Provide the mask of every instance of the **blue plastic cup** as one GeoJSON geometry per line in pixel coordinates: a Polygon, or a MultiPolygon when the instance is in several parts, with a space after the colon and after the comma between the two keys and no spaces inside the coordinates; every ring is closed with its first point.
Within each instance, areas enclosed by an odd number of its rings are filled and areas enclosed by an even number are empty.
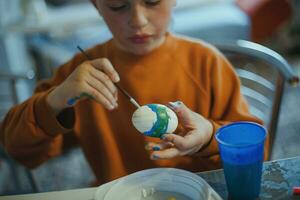
{"type": "Polygon", "coordinates": [[[222,159],[225,177],[228,193],[228,198],[235,200],[251,200],[259,197],[261,183],[262,167],[264,151],[264,144],[267,133],[264,127],[256,123],[250,122],[236,122],[224,126],[219,129],[216,134],[216,138],[218,142],[220,154],[222,159]]]}

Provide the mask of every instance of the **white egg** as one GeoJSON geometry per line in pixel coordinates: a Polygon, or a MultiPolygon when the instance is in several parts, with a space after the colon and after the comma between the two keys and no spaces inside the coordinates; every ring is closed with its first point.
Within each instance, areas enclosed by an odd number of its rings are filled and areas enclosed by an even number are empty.
{"type": "Polygon", "coordinates": [[[177,127],[178,125],[178,120],[176,114],[171,109],[166,106],[159,104],[149,104],[142,106],[136,110],[133,114],[132,118],[132,122],[135,128],[140,132],[146,135],[146,136],[157,137],[161,137],[163,134],[168,133],[173,133],[177,127]]]}

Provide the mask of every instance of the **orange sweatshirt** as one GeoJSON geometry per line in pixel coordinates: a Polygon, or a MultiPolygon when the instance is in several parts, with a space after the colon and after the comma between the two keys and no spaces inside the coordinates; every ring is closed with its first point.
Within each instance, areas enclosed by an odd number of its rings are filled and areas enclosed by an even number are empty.
{"type": "MultiPolygon", "coordinates": [[[[72,108],[66,109],[57,118],[46,102],[46,96],[52,89],[63,82],[66,78],[85,58],[82,54],[78,54],[72,60],[58,68],[52,79],[42,82],[37,86],[35,94],[25,102],[12,108],[1,125],[0,132],[0,141],[10,155],[20,162],[29,167],[35,167],[52,157],[61,153],[63,134],[75,134],[91,167],[100,183],[104,183],[136,171],[156,167],[173,167],[186,169],[194,172],[219,168],[220,166],[217,144],[214,138],[205,149],[195,155],[179,157],[173,159],[153,161],[149,159],[149,153],[144,148],[145,142],[156,140],[144,136],[133,127],[131,120],[135,108],[119,91],[118,109],[111,111],[106,110],[103,106],[92,100],[87,99],[79,102],[72,108]],[[64,127],[60,124],[69,124],[70,129],[64,127]]],[[[213,47],[201,41],[191,41],[167,33],[167,38],[164,44],[146,56],[136,56],[118,49],[112,40],[88,50],[87,53],[93,58],[105,57],[109,59],[121,77],[121,85],[142,105],[152,103],[166,104],[171,101],[181,100],[192,110],[199,113],[212,122],[215,131],[222,125],[229,122],[245,120],[259,122],[259,120],[249,114],[247,104],[240,92],[240,82],[232,67],[224,57],[213,47]]]]}

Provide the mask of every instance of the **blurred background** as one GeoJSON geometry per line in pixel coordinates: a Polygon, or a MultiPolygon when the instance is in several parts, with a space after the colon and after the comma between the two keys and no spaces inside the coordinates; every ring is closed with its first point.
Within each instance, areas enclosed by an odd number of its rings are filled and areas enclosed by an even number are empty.
{"type": "MultiPolygon", "coordinates": [[[[0,121],[10,107],[29,98],[37,82],[51,76],[54,70],[73,56],[77,52],[76,45],[86,48],[105,41],[112,36],[96,10],[88,0],[0,0],[0,121]]],[[[243,39],[259,43],[281,54],[289,62],[296,74],[300,76],[300,12],[300,1],[284,0],[177,0],[177,5],[170,28],[173,32],[205,40],[214,43],[219,41],[243,39]]],[[[67,144],[64,154],[51,160],[38,168],[30,171],[17,164],[6,155],[4,151],[0,148],[0,195],[63,190],[91,186],[94,181],[94,177],[81,151],[76,145],[76,141],[69,138],[71,142],[67,144]]],[[[274,143],[272,159],[278,159],[300,155],[300,119],[296,108],[300,103],[300,88],[285,85],[280,112],[276,137],[274,143]]]]}

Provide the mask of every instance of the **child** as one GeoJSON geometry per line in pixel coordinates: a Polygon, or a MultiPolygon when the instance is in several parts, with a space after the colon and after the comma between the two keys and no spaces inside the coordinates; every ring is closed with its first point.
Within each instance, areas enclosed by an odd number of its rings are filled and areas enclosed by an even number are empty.
{"type": "Polygon", "coordinates": [[[172,10],[176,3],[176,0],[93,0],[94,4],[112,32],[113,39],[87,50],[87,54],[94,60],[89,61],[80,53],[67,63],[59,67],[53,78],[39,84],[33,96],[23,103],[12,108],[1,125],[1,142],[11,156],[28,167],[34,167],[40,164],[61,152],[63,134],[71,132],[77,137],[88,161],[100,183],[104,183],[136,171],[156,167],[175,167],[195,171],[212,170],[220,167],[218,150],[214,135],[216,131],[221,125],[235,121],[260,121],[249,114],[246,102],[240,92],[240,82],[232,67],[224,57],[213,47],[201,41],[194,41],[176,36],[167,32],[172,10]],[[116,81],[142,105],[152,103],[167,104],[177,113],[181,127],[175,134],[168,134],[161,140],[146,137],[136,131],[130,121],[135,108],[115,87],[116,81]]]}

